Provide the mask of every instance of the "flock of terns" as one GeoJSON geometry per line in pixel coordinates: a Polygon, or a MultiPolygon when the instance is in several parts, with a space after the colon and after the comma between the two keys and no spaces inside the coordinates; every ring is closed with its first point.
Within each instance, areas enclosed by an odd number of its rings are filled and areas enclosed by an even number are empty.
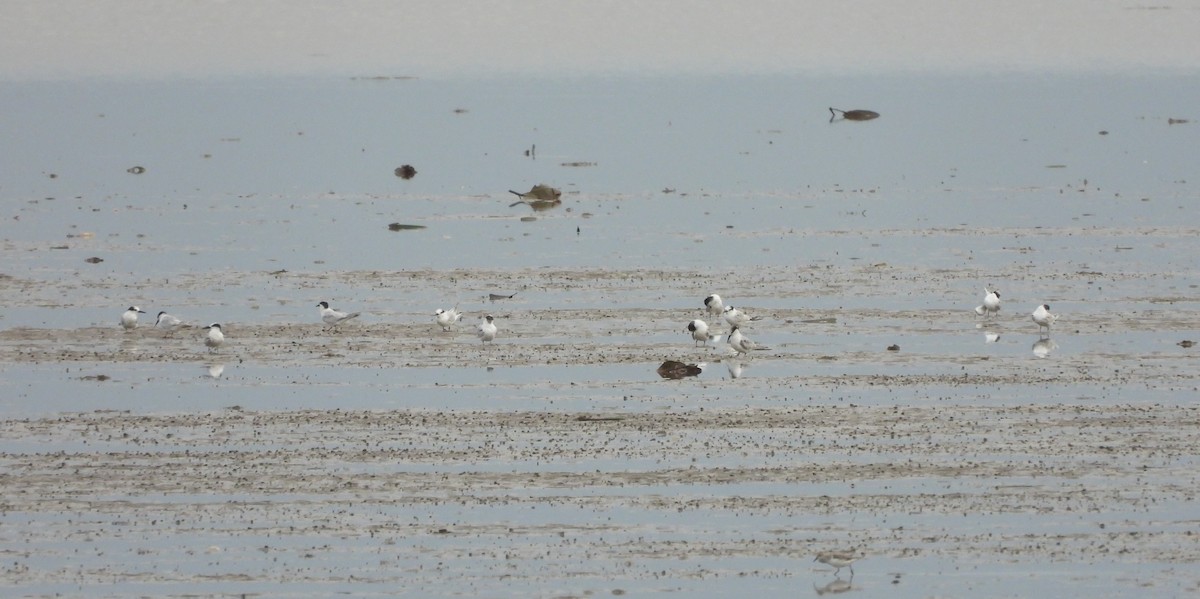
{"type": "MultiPolygon", "coordinates": [[[[731,305],[725,305],[719,294],[712,294],[704,299],[705,310],[709,313],[721,316],[730,327],[726,342],[735,356],[745,356],[755,351],[771,349],[748,339],[739,328],[753,321],[761,320],[758,316],[752,317],[731,305]]],[[[694,319],[686,326],[685,332],[689,333],[696,343],[705,346],[711,341],[718,339],[720,335],[710,334],[710,325],[702,319],[694,319]]],[[[1000,291],[985,287],[985,293],[982,305],[975,307],[975,313],[986,318],[991,318],[1000,312],[1000,291]]],[[[1058,315],[1051,313],[1049,304],[1043,304],[1036,307],[1030,316],[1034,323],[1038,325],[1040,334],[1047,338],[1051,327],[1058,315]]]]}
{"type": "MultiPolygon", "coordinates": [[[[360,317],[360,312],[349,313],[332,308],[327,301],[322,301],[317,304],[322,322],[331,330],[346,321],[360,317]]],[[[439,309],[434,312],[436,323],[441,326],[443,331],[448,331],[462,319],[463,315],[456,307],[448,310],[439,309]]],[[[202,329],[208,331],[203,341],[211,353],[215,351],[225,342],[225,336],[219,323],[212,323],[202,329]]],[[[154,328],[168,332],[189,326],[179,318],[161,310],[157,316],[154,328]]],[[[482,322],[477,326],[476,334],[484,343],[494,341],[498,331],[492,315],[488,314],[482,318],[482,322]]],[[[138,327],[139,315],[147,313],[138,306],[131,306],[121,315],[120,324],[125,331],[132,331],[138,327]]]]}
{"type": "MultiPolygon", "coordinates": [[[[751,316],[731,305],[726,305],[718,293],[704,298],[704,309],[708,314],[720,316],[731,327],[725,338],[734,356],[745,356],[757,351],[771,349],[754,342],[741,332],[741,327],[762,318],[758,316],[751,316]]],[[[862,556],[854,552],[824,551],[817,554],[814,561],[833,567],[835,576],[839,576],[841,568],[848,568],[853,579],[853,563],[862,556]]],[[[334,309],[326,301],[318,303],[321,320],[330,329],[360,316],[359,312],[345,312],[334,309]]],[[[710,332],[710,325],[702,319],[694,319],[684,329],[696,343],[705,346],[721,337],[710,332]]],[[[999,314],[1001,307],[999,290],[985,288],[983,303],[975,308],[975,313],[987,319],[999,314]]],[[[1050,312],[1049,305],[1041,304],[1032,312],[1031,318],[1042,334],[1047,335],[1058,316],[1050,312]]],[[[439,309],[434,312],[434,321],[445,331],[450,331],[464,316],[455,306],[449,309],[439,309]]],[[[483,316],[476,328],[476,334],[484,343],[494,341],[498,331],[492,315],[483,316]]],[[[225,338],[219,323],[213,323],[203,328],[207,331],[204,341],[210,352],[219,349],[225,338]]],[[[170,331],[187,326],[178,318],[163,311],[158,313],[154,328],[170,331]]],[[[121,316],[120,324],[127,332],[138,327],[138,315],[146,313],[137,306],[131,306],[121,316]]]]}
{"type": "MultiPolygon", "coordinates": [[[[741,327],[755,321],[761,320],[761,316],[751,316],[734,306],[725,304],[720,295],[714,294],[704,297],[704,308],[707,314],[721,316],[730,328],[724,339],[735,357],[747,356],[756,351],[770,350],[770,348],[757,343],[749,338],[741,331],[741,327]]],[[[330,329],[360,316],[360,312],[347,313],[333,308],[325,300],[317,303],[322,321],[330,329]]],[[[710,326],[704,319],[694,319],[684,329],[698,345],[707,346],[709,342],[716,341],[720,336],[710,332],[710,326]]],[[[983,303],[975,308],[975,313],[989,319],[999,313],[1001,304],[999,291],[985,287],[983,303]]],[[[1049,304],[1041,304],[1032,312],[1031,319],[1038,325],[1040,333],[1046,338],[1058,315],[1051,313],[1049,304]]],[[[457,306],[449,309],[437,309],[434,313],[435,321],[444,331],[450,331],[463,317],[457,306]]],[[[494,342],[499,331],[492,314],[486,314],[474,332],[483,343],[494,342]]],[[[207,331],[204,342],[210,352],[215,351],[224,343],[225,336],[219,323],[213,323],[203,328],[207,331]]],[[[186,325],[179,318],[160,310],[154,327],[169,332],[186,325]]],[[[146,314],[139,306],[131,306],[121,315],[120,324],[128,332],[138,327],[139,314],[146,314]]]]}

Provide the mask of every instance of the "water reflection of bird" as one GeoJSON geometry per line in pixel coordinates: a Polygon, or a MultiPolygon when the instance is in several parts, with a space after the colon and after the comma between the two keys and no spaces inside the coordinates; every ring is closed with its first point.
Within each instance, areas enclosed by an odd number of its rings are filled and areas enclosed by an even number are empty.
{"type": "Polygon", "coordinates": [[[716,339],[717,335],[709,333],[709,325],[703,320],[699,319],[695,319],[688,324],[685,331],[690,333],[695,342],[700,343],[707,347],[708,342],[716,339]]]}
{"type": "Polygon", "coordinates": [[[985,343],[993,343],[997,342],[1000,338],[1000,334],[995,332],[985,331],[984,333],[985,343]]]}
{"type": "Polygon", "coordinates": [[[839,573],[841,568],[845,567],[849,568],[852,576],[854,572],[852,566],[853,562],[860,558],[858,555],[852,552],[834,551],[825,551],[817,554],[814,561],[826,564],[835,568],[835,576],[839,573]]]}
{"type": "Polygon", "coordinates": [[[717,315],[721,314],[724,309],[724,304],[719,294],[711,294],[704,299],[705,306],[708,313],[717,315]]]}
{"type": "Polygon", "coordinates": [[[1047,336],[1049,335],[1050,327],[1056,320],[1058,316],[1050,312],[1050,307],[1047,303],[1037,307],[1031,315],[1032,320],[1039,326],[1039,334],[1044,329],[1047,336]]]}
{"type": "Polygon", "coordinates": [[[1058,348],[1058,344],[1048,337],[1042,337],[1035,342],[1032,346],[1032,350],[1035,356],[1042,358],[1046,357],[1054,350],[1058,348]]]}
{"type": "Polygon", "coordinates": [[[745,367],[745,364],[739,360],[732,359],[726,361],[727,368],[732,379],[737,379],[743,376],[745,367]]]}
{"type": "Polygon", "coordinates": [[[436,322],[441,326],[443,331],[447,331],[451,330],[452,326],[461,320],[463,314],[457,310],[457,306],[447,310],[439,308],[435,312],[436,322]]]}
{"type": "Polygon", "coordinates": [[[130,306],[122,315],[120,321],[121,326],[126,330],[132,330],[136,328],[138,323],[138,314],[142,314],[146,313],[137,306],[130,306]]]}
{"type": "Polygon", "coordinates": [[[818,596],[821,596],[827,594],[837,594],[847,592],[853,589],[853,586],[851,581],[836,578],[822,587],[817,587],[814,582],[814,589],[818,596]]]}
{"type": "Polygon", "coordinates": [[[478,325],[477,336],[484,342],[494,341],[498,330],[497,326],[494,323],[494,318],[491,314],[484,316],[484,321],[478,325]]]}
{"type": "Polygon", "coordinates": [[[224,364],[216,363],[207,366],[207,372],[210,377],[215,379],[220,377],[223,373],[225,366],[224,364]]]}

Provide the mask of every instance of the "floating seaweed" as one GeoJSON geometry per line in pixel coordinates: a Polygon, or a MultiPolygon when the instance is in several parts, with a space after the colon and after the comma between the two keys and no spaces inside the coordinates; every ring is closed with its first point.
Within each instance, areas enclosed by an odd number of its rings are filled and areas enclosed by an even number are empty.
{"type": "Polygon", "coordinates": [[[856,109],[846,111],[830,107],[831,116],[830,123],[839,120],[864,121],[872,120],[879,117],[879,113],[868,110],[856,109]]]}

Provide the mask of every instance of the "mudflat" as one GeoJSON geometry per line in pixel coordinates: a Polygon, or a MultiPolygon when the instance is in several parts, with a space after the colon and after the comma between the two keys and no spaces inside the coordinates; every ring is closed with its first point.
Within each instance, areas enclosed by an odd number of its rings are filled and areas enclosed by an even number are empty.
{"type": "MultiPolygon", "coordinates": [[[[141,405],[0,419],[5,586],[16,595],[325,596],[330,594],[578,597],[661,591],[712,597],[751,587],[769,593],[851,590],[913,597],[996,584],[1073,596],[1197,590],[1196,470],[1200,431],[1195,353],[1180,341],[1200,327],[1200,315],[1170,297],[1138,297],[1137,275],[1106,276],[1110,297],[1065,315],[1043,336],[1015,301],[990,320],[974,315],[970,297],[953,306],[949,290],[974,286],[972,274],[879,263],[814,269],[777,267],[723,274],[722,287],[754,294],[743,310],[762,317],[743,331],[771,349],[735,359],[720,340],[699,348],[682,328],[692,318],[720,319],[702,314],[700,300],[713,288],[692,270],[430,271],[418,276],[434,291],[466,278],[484,289],[520,289],[505,301],[477,300],[458,329],[444,334],[429,315],[380,312],[329,330],[314,316],[309,322],[227,323],[228,343],[215,353],[203,347],[196,327],[165,334],[149,327],[13,328],[0,332],[0,359],[11,380],[28,370],[69,380],[73,392],[141,395],[141,405]],[[160,379],[181,372],[177,384],[216,399],[199,408],[165,401],[160,379]],[[666,358],[705,365],[700,376],[662,381],[653,371],[666,358]],[[818,551],[858,552],[854,575],[812,562],[818,551]],[[480,343],[468,322],[493,313],[501,331],[495,343],[480,343]],[[301,386],[327,390],[318,405],[296,407],[285,398],[301,386]],[[810,307],[835,293],[846,305],[810,307]],[[621,296],[632,307],[585,300],[621,296]],[[893,294],[936,299],[891,301],[893,294]]],[[[195,285],[280,283],[301,288],[322,274],[217,273],[195,285]]],[[[350,286],[385,289],[414,273],[339,273],[350,286]]],[[[1086,288],[1102,274],[1062,272],[1055,284],[1086,288]]],[[[388,293],[363,296],[368,307],[388,293]]]]}

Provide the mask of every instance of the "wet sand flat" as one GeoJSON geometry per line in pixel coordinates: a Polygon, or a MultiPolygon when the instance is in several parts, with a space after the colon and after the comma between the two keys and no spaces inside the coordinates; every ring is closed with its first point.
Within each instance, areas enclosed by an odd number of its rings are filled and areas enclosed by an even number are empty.
{"type": "MultiPolygon", "coordinates": [[[[0,420],[5,586],[22,597],[103,593],[119,596],[350,595],[583,596],[669,591],[695,596],[723,596],[749,585],[770,594],[855,590],[903,597],[958,592],[977,584],[1082,596],[1195,592],[1197,461],[1200,426],[1194,353],[1176,343],[1200,327],[1200,316],[1185,297],[1157,296],[1134,275],[1106,277],[1109,299],[1076,307],[1045,340],[1017,306],[985,322],[945,291],[975,282],[972,273],[873,263],[811,270],[781,268],[725,273],[724,286],[754,293],[745,310],[765,317],[746,331],[772,348],[746,360],[694,345],[682,329],[710,285],[690,270],[490,271],[338,274],[348,285],[376,289],[361,300],[367,306],[387,303],[393,282],[419,278],[436,294],[468,278],[480,289],[523,286],[510,301],[476,301],[471,314],[496,313],[503,332],[495,344],[481,344],[466,326],[443,334],[429,315],[378,311],[334,331],[310,322],[229,323],[229,344],[210,354],[194,328],[165,335],[148,327],[13,328],[0,332],[0,357],[12,390],[22,392],[23,371],[60,379],[69,391],[136,403],[129,405],[0,420]],[[841,548],[863,553],[852,580],[811,562],[817,551],[841,548]],[[660,381],[653,369],[665,357],[708,364],[699,378],[660,381]],[[287,398],[299,388],[318,389],[309,407],[294,407],[287,398]],[[691,308],[662,307],[656,297],[694,296],[691,308]],[[176,387],[203,401],[192,405],[166,401],[176,387]],[[622,297],[632,308],[597,305],[599,296],[622,297]],[[836,291],[845,307],[810,307],[836,291]],[[216,379],[203,372],[211,363],[225,367],[216,379]],[[915,299],[885,302],[896,289],[915,299]]],[[[324,274],[213,273],[196,286],[265,285],[284,276],[301,289],[324,274]]],[[[1058,273],[1057,285],[1086,287],[1095,273],[1058,273]]],[[[64,283],[43,281],[47,296],[64,283]]]]}

